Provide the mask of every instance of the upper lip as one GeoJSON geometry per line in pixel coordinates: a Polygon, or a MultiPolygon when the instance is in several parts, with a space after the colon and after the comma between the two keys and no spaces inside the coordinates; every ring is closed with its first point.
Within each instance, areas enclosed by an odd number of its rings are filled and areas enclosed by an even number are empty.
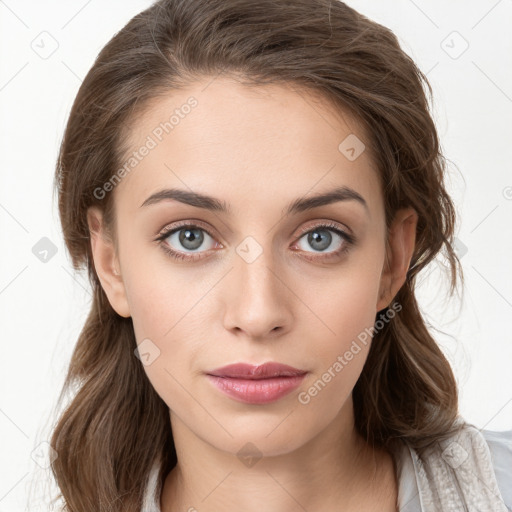
{"type": "Polygon", "coordinates": [[[308,372],[287,365],[275,362],[268,362],[260,365],[256,365],[244,363],[237,363],[228,365],[208,372],[208,375],[212,375],[222,377],[253,379],[262,379],[283,376],[293,376],[302,375],[308,372]]]}

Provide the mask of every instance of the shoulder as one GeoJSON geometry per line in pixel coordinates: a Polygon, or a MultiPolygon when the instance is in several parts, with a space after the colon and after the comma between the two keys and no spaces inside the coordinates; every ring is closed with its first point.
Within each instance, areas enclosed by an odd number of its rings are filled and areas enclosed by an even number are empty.
{"type": "Polygon", "coordinates": [[[474,425],[459,418],[459,425],[453,434],[433,444],[428,448],[419,452],[408,446],[412,464],[404,465],[407,461],[407,457],[403,457],[401,476],[404,481],[401,485],[403,507],[399,511],[458,510],[467,509],[492,510],[496,512],[512,511],[512,430],[501,432],[479,429],[474,425]],[[415,481],[409,475],[414,469],[415,481]],[[415,493],[414,482],[417,486],[415,493]]]}
{"type": "Polygon", "coordinates": [[[498,485],[506,506],[512,510],[512,430],[502,431],[481,430],[480,431],[488,446],[490,451],[493,467],[498,485]]]}
{"type": "Polygon", "coordinates": [[[159,483],[160,461],[155,461],[148,476],[146,485],[142,501],[143,503],[141,512],[161,512],[160,503],[161,487],[159,483]]]}
{"type": "Polygon", "coordinates": [[[462,422],[460,431],[450,439],[442,443],[443,448],[442,457],[458,474],[459,479],[465,473],[473,478],[474,485],[485,483],[485,492],[490,491],[497,486],[493,494],[501,493],[502,502],[508,510],[512,510],[512,430],[498,431],[479,429],[474,424],[467,422],[462,422]],[[464,469],[466,458],[472,466],[464,469]],[[495,484],[491,483],[495,478],[495,484]]]}

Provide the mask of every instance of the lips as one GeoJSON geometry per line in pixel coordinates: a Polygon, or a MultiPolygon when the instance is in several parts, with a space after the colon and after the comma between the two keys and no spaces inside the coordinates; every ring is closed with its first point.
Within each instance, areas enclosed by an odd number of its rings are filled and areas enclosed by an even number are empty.
{"type": "Polygon", "coordinates": [[[259,366],[242,363],[233,364],[208,372],[206,377],[220,392],[237,401],[252,404],[265,404],[276,401],[290,393],[301,384],[307,372],[284,364],[270,362],[259,366]]]}
{"type": "Polygon", "coordinates": [[[229,365],[207,372],[210,375],[221,377],[246,379],[249,380],[255,380],[279,377],[292,377],[302,375],[308,372],[283,364],[274,362],[269,362],[261,365],[254,365],[243,363],[238,363],[229,365]]]}

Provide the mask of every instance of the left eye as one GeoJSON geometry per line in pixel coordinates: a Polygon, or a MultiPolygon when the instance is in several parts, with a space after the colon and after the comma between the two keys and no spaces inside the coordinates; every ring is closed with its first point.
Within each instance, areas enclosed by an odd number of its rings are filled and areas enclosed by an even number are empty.
{"type": "Polygon", "coordinates": [[[339,229],[329,226],[317,226],[304,234],[298,241],[305,239],[308,245],[314,249],[313,251],[309,251],[301,247],[301,250],[305,250],[307,252],[325,252],[334,241],[338,238],[338,247],[334,250],[329,252],[329,254],[337,253],[338,251],[343,249],[344,246],[350,243],[351,237],[339,229]],[[334,238],[332,234],[332,233],[334,233],[334,238]]]}

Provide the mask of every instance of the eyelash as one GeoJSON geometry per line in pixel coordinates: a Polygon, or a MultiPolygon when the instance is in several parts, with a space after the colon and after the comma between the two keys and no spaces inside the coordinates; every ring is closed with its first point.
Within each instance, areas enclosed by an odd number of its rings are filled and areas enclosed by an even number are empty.
{"type": "MultiPolygon", "coordinates": [[[[308,260],[312,261],[339,257],[348,252],[355,243],[355,238],[351,235],[341,230],[337,225],[330,223],[322,223],[309,228],[303,228],[297,241],[301,239],[304,235],[319,229],[326,229],[334,232],[342,238],[344,242],[341,248],[324,256],[303,256],[308,260]]],[[[186,228],[200,229],[208,234],[212,238],[214,238],[207,229],[192,223],[185,223],[177,226],[176,225],[164,231],[155,239],[166,253],[175,260],[184,260],[193,261],[203,258],[200,253],[195,254],[191,253],[186,254],[172,249],[163,241],[174,233],[186,228]]]]}

